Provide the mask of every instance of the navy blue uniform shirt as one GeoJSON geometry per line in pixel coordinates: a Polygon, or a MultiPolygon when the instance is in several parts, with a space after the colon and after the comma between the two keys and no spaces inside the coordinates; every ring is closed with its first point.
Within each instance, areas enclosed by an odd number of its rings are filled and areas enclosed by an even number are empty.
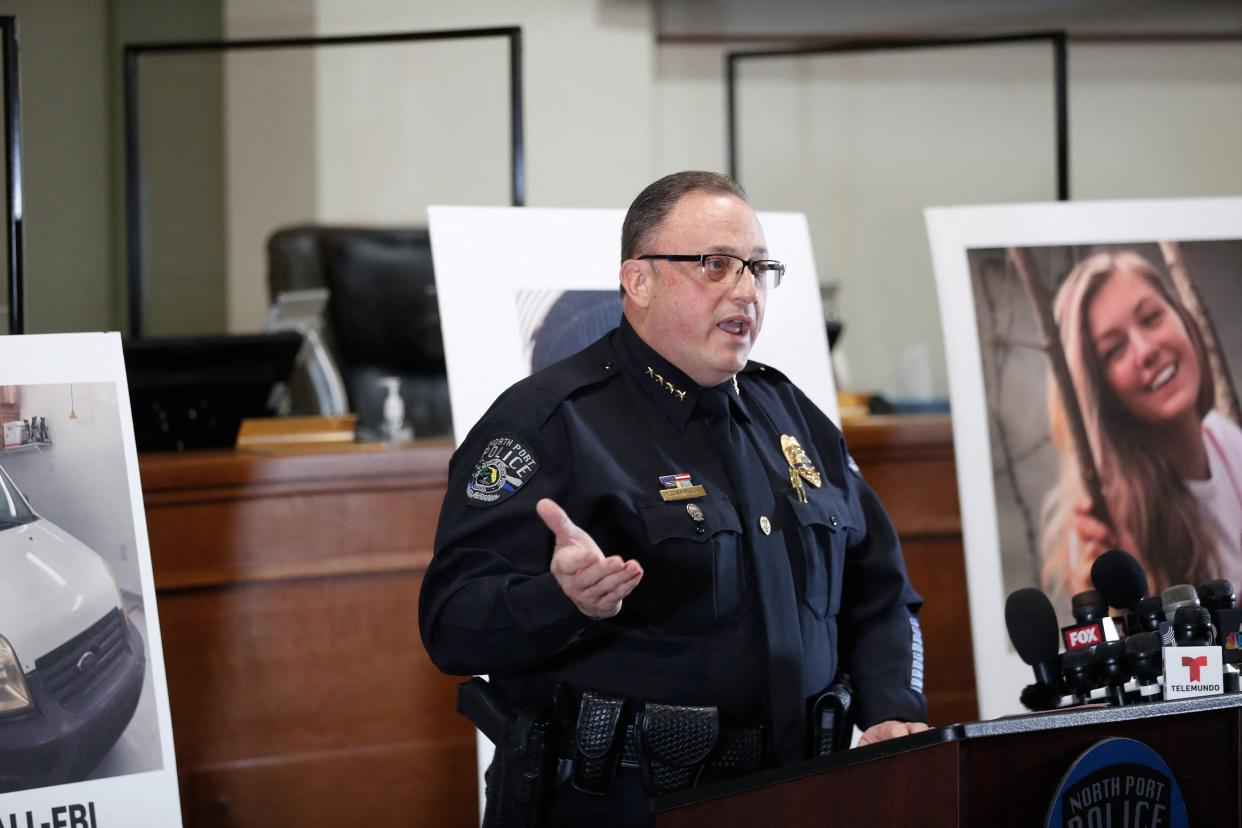
{"type": "Polygon", "coordinates": [[[752,557],[761,554],[784,555],[797,603],[795,652],[800,648],[802,695],[809,697],[825,688],[840,669],[851,675],[859,724],[864,728],[887,719],[925,721],[921,641],[916,616],[921,600],[908,583],[896,534],[877,499],[849,459],[840,431],[780,372],[752,361],[726,388],[736,420],[749,434],[762,468],[746,469],[754,515],[741,506],[722,458],[737,447],[725,444],[702,399],[707,393],[643,342],[624,319],[621,326],[581,352],[517,383],[499,397],[452,457],[447,492],[420,600],[420,627],[425,646],[437,666],[451,674],[488,674],[514,704],[547,705],[557,682],[631,699],[720,707],[725,719],[745,726],[762,722],[768,677],[768,641],[752,557]],[[555,538],[535,513],[535,502],[549,496],[609,554],[638,559],[645,574],[615,617],[596,622],[578,611],[548,571],[555,538]],[[803,485],[804,503],[792,483],[780,436],[795,437],[822,479],[822,486],[803,485]],[[703,486],[703,496],[666,500],[662,490],[703,486]]]}

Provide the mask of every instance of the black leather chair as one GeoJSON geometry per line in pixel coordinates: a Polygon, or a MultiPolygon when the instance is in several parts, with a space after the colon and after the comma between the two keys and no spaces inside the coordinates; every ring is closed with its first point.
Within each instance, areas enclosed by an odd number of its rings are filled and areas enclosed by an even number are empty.
{"type": "Polygon", "coordinates": [[[378,382],[381,377],[398,376],[407,419],[418,437],[448,435],[452,429],[441,332],[428,231],[420,228],[374,228],[304,225],[277,230],[267,242],[269,291],[272,301],[282,292],[327,287],[330,293],[323,338],[341,373],[352,410],[357,413],[359,427],[378,434],[386,391],[378,382]]]}

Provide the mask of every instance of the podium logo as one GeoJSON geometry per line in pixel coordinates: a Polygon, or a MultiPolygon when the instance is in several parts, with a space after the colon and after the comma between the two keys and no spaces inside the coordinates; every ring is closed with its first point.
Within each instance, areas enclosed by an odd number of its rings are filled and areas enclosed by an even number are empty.
{"type": "Polygon", "coordinates": [[[1132,739],[1114,738],[1098,742],[1077,758],[1067,771],[1050,804],[1043,826],[1048,828],[1190,828],[1182,794],[1168,764],[1147,745],[1132,739]]]}

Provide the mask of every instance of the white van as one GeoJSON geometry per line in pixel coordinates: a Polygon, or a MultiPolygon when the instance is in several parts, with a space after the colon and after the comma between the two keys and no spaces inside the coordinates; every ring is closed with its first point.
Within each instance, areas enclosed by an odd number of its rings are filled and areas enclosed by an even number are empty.
{"type": "Polygon", "coordinates": [[[142,691],[146,655],[140,633],[126,616],[117,584],[107,563],[90,548],[35,512],[6,472],[0,466],[0,793],[85,779],[112,747],[130,722],[142,691]]]}

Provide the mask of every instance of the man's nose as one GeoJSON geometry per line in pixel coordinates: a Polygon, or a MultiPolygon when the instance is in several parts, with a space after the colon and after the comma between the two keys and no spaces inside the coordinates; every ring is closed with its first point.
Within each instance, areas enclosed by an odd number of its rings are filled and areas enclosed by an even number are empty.
{"type": "Polygon", "coordinates": [[[748,267],[743,266],[731,289],[731,298],[740,305],[747,305],[755,302],[758,294],[758,287],[752,273],[748,267]]]}

